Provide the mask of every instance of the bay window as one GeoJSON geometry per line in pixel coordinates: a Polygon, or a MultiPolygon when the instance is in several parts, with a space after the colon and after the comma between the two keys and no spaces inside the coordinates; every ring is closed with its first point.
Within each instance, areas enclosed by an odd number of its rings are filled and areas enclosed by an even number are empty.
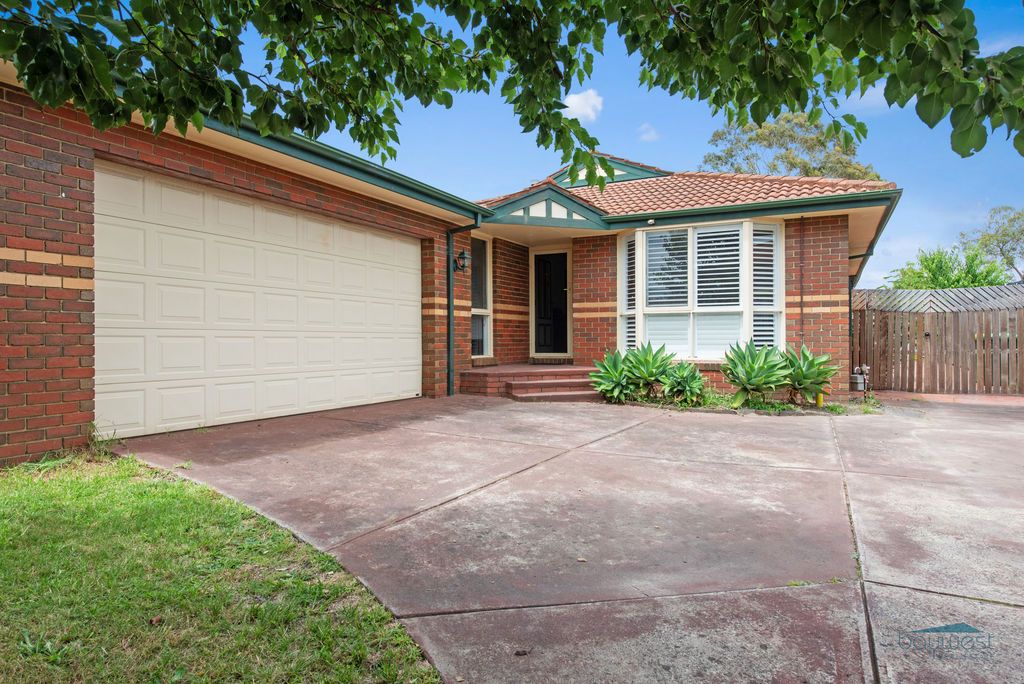
{"type": "Polygon", "coordinates": [[[627,349],[648,341],[657,346],[664,345],[680,359],[720,360],[730,345],[753,339],[758,346],[781,345],[783,321],[781,227],[775,224],[746,222],[726,224],[645,229],[621,237],[619,279],[620,347],[627,349]]]}

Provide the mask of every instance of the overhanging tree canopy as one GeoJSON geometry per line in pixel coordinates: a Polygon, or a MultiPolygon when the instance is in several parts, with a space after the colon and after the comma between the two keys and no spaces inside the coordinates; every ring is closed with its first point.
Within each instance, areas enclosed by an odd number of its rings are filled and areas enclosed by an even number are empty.
{"type": "MultiPolygon", "coordinates": [[[[587,80],[610,27],[641,60],[640,84],[706,102],[734,123],[763,122],[786,111],[807,111],[813,120],[836,111],[840,99],[883,83],[887,102],[903,107],[916,97],[916,113],[930,127],[949,117],[952,148],[965,157],[985,146],[989,133],[1003,128],[1024,155],[1024,46],[981,58],[973,13],[959,0],[755,0],[750,2],[629,0],[327,0],[0,0],[0,57],[12,60],[32,97],[49,107],[73,102],[101,129],[122,125],[137,111],[156,132],[172,122],[180,131],[210,115],[227,124],[238,124],[247,113],[264,134],[300,131],[315,138],[335,124],[373,156],[394,157],[401,103],[410,99],[450,106],[455,93],[500,91],[516,112],[524,131],[535,131],[538,145],[553,147],[596,182],[596,159],[586,152],[598,144],[579,121],[562,116],[562,101],[573,85],[587,80]],[[242,42],[259,44],[266,57],[257,64],[243,62],[242,42]]],[[[828,121],[837,133],[851,139],[865,135],[865,126],[849,114],[828,121]]]]}

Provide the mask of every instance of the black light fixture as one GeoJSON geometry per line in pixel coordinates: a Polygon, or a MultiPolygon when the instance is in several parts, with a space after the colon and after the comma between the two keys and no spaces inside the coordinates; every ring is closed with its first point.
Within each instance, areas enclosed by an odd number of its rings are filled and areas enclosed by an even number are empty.
{"type": "Polygon", "coordinates": [[[453,259],[452,270],[456,272],[467,270],[471,261],[471,256],[464,249],[453,259]]]}

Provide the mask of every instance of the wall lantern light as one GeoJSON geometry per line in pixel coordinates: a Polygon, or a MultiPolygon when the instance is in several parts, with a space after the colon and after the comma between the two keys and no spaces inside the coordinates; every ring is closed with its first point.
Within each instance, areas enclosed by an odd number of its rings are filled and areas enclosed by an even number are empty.
{"type": "Polygon", "coordinates": [[[464,271],[468,269],[471,261],[471,256],[463,249],[453,260],[452,268],[454,272],[464,271]]]}

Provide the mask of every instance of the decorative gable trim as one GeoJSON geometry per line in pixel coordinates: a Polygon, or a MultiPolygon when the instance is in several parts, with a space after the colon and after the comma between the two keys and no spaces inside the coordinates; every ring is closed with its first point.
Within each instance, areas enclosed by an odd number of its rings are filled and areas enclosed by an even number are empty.
{"type": "Polygon", "coordinates": [[[500,224],[516,224],[574,228],[593,230],[606,230],[611,229],[605,222],[601,212],[577,199],[567,192],[550,184],[491,208],[495,215],[486,218],[483,223],[500,224]]]}
{"type": "MultiPolygon", "coordinates": [[[[607,179],[608,183],[670,175],[669,173],[623,160],[605,157],[605,160],[614,168],[614,177],[607,179]]],[[[561,187],[567,188],[585,186],[587,182],[582,172],[575,182],[570,180],[569,166],[562,170],[551,176],[551,179],[561,187]]],[[[600,166],[596,169],[599,176],[608,177],[600,166]]]]}

